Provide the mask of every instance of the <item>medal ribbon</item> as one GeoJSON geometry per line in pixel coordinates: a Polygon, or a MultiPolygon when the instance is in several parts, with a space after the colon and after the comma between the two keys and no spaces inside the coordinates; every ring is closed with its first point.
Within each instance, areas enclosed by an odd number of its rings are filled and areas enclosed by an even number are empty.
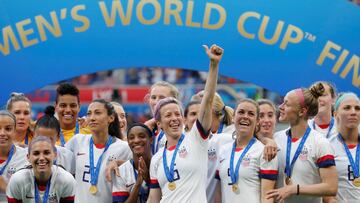
{"type": "Polygon", "coordinates": [[[307,139],[311,131],[311,128],[308,126],[305,132],[305,133],[301,139],[301,141],[298,147],[295,152],[294,156],[291,162],[291,166],[290,163],[291,143],[291,133],[287,138],[287,142],[286,159],[286,165],[285,170],[286,176],[290,178],[291,176],[293,167],[300,154],[307,139]]]}
{"type": "Polygon", "coordinates": [[[90,170],[91,180],[90,181],[91,185],[97,185],[98,178],[101,165],[103,156],[106,151],[107,151],[109,147],[112,143],[112,137],[108,135],[108,139],[106,143],[104,151],[102,153],[98,159],[97,164],[95,169],[94,166],[94,152],[93,146],[94,148],[93,138],[91,137],[90,141],[89,154],[90,166],[90,170]]]}
{"type": "Polygon", "coordinates": [[[246,154],[254,143],[255,143],[256,139],[254,136],[247,145],[237,161],[235,171],[234,168],[234,160],[236,148],[236,141],[234,141],[232,149],[232,151],[230,159],[230,177],[233,185],[234,184],[237,182],[239,170],[240,169],[240,165],[242,161],[246,154]]]}
{"type": "MultiPolygon", "coordinates": [[[[334,126],[334,119],[332,116],[331,119],[328,131],[326,135],[326,138],[329,139],[330,133],[332,129],[334,126]]],[[[313,122],[313,128],[315,131],[316,128],[315,119],[313,122]]]]}
{"type": "MultiPolygon", "coordinates": [[[[61,129],[60,130],[60,138],[61,146],[64,147],[66,142],[65,143],[65,139],[61,129]]],[[[74,135],[79,134],[79,125],[77,121],[76,123],[75,131],[74,135]]]]}
{"type": "Polygon", "coordinates": [[[167,143],[166,141],[165,147],[163,153],[163,165],[166,177],[167,177],[168,182],[173,182],[174,178],[174,166],[177,153],[179,148],[181,144],[184,139],[185,135],[183,134],[182,134],[177,144],[174,152],[172,158],[170,166],[170,170],[167,164],[167,160],[166,153],[167,149],[166,148],[167,143]]]}
{"type": "Polygon", "coordinates": [[[353,170],[353,173],[355,178],[359,178],[360,173],[359,168],[359,167],[360,161],[359,163],[360,157],[360,134],[358,137],[358,142],[356,151],[355,160],[354,162],[354,160],[349,149],[340,133],[339,132],[338,136],[341,142],[342,143],[348,158],[351,166],[353,170]]]}
{"type": "Polygon", "coordinates": [[[158,136],[157,141],[153,146],[152,151],[154,155],[158,150],[159,148],[159,143],[165,134],[164,131],[161,130],[158,136]]]}
{"type": "MultiPolygon", "coordinates": [[[[51,175],[49,179],[47,182],[46,189],[43,197],[43,201],[41,202],[46,203],[48,202],[48,200],[49,195],[51,180],[51,175]]],[[[34,176],[34,180],[35,194],[35,203],[39,203],[39,198],[40,200],[39,194],[39,190],[34,176]]]]}
{"type": "Polygon", "coordinates": [[[12,145],[7,159],[5,165],[1,168],[0,169],[0,175],[2,175],[5,170],[7,166],[11,160],[13,156],[15,150],[15,146],[13,145],[12,145]]]}

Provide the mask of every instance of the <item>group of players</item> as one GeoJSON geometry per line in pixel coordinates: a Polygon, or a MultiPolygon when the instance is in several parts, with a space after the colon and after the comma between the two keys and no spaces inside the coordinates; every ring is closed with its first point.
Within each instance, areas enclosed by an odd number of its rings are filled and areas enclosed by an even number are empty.
{"type": "Polygon", "coordinates": [[[183,111],[182,105],[179,101],[179,92],[176,87],[166,82],[158,82],[150,88],[148,100],[154,118],[144,123],[135,123],[127,128],[125,113],[120,104],[103,100],[94,100],[88,107],[86,119],[77,119],[80,107],[79,90],[71,84],[62,84],[58,87],[55,107],[47,107],[44,116],[38,119],[32,128],[30,122],[31,102],[22,94],[13,94],[7,104],[7,110],[0,111],[0,202],[77,202],[81,203],[132,202],[230,202],[307,202],[311,203],[324,202],[360,202],[360,138],[359,134],[360,112],[360,100],[356,94],[349,92],[337,95],[333,86],[326,82],[317,82],[310,87],[291,90],[286,95],[282,104],[277,109],[271,101],[263,100],[241,99],[234,109],[225,105],[220,96],[216,92],[219,63],[223,55],[223,49],[216,45],[203,47],[210,60],[209,71],[204,90],[195,95],[183,111]],[[279,121],[290,124],[286,130],[275,132],[277,113],[279,121]]]}

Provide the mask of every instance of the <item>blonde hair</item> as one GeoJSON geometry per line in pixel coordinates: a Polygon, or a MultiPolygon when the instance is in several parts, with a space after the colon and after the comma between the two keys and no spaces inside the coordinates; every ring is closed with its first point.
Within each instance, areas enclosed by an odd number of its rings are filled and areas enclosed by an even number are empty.
{"type": "Polygon", "coordinates": [[[168,82],[164,81],[159,81],[155,83],[151,86],[151,87],[149,91],[149,94],[151,94],[152,89],[158,86],[161,86],[169,88],[170,90],[171,97],[172,97],[178,100],[180,99],[180,95],[179,91],[175,86],[168,82]]]}
{"type": "Polygon", "coordinates": [[[223,118],[222,120],[224,124],[229,125],[231,125],[233,120],[234,113],[234,109],[228,106],[226,106],[218,93],[215,93],[214,98],[213,104],[213,108],[215,115],[219,118],[223,118]]]}

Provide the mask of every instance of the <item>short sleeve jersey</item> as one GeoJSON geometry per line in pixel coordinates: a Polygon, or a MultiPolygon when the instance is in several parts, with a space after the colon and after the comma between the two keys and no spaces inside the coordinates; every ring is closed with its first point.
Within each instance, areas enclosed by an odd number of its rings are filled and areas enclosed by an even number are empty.
{"type": "MultiPolygon", "coordinates": [[[[113,188],[112,192],[113,202],[125,202],[128,198],[135,185],[136,181],[133,164],[131,160],[130,160],[119,166],[119,169],[120,177],[115,177],[113,184],[113,188]]],[[[138,203],[145,203],[147,199],[149,193],[149,189],[144,180],[141,188],[140,192],[138,195],[138,203]]],[[[136,173],[138,173],[136,169],[136,173]]]]}
{"type": "Polygon", "coordinates": [[[332,127],[328,126],[328,127],[323,129],[314,122],[314,119],[309,119],[308,122],[309,126],[314,130],[321,134],[324,138],[330,139],[337,135],[338,133],[336,125],[336,121],[334,121],[334,123],[332,127]],[[330,129],[330,133],[329,131],[330,129]]]}
{"type": "Polygon", "coordinates": [[[162,197],[160,202],[170,202],[174,203],[181,202],[206,202],[206,177],[208,155],[207,151],[208,149],[208,133],[204,131],[200,123],[196,121],[191,130],[185,137],[179,148],[174,167],[174,181],[176,185],[176,189],[172,191],[168,188],[168,181],[165,174],[162,156],[163,156],[163,150],[167,150],[166,156],[168,161],[168,167],[170,167],[170,163],[173,155],[175,146],[170,147],[167,149],[165,147],[160,150],[152,157],[150,169],[150,176],[151,180],[150,185],[151,188],[161,188],[162,197]]]}
{"type": "MultiPolygon", "coordinates": [[[[89,190],[91,177],[90,172],[89,150],[90,144],[90,139],[92,135],[87,135],[77,134],[67,143],[66,143],[65,147],[73,152],[75,157],[75,178],[77,183],[77,187],[75,199],[75,202],[102,203],[112,202],[112,183],[106,181],[105,176],[105,172],[106,166],[109,161],[116,160],[128,160],[132,155],[127,143],[116,138],[113,138],[113,142],[103,156],[99,173],[97,185],[98,192],[95,194],[91,194],[89,190]]],[[[104,151],[104,147],[96,148],[98,147],[94,146],[94,166],[96,166],[99,158],[104,151]]]]}
{"type": "MultiPolygon", "coordinates": [[[[243,158],[239,168],[238,177],[237,183],[239,192],[236,193],[232,191],[232,183],[230,175],[230,159],[232,151],[233,146],[233,142],[222,146],[220,150],[219,163],[218,169],[216,173],[215,177],[221,181],[221,185],[222,203],[243,202],[261,203],[261,179],[266,179],[275,181],[277,179],[278,171],[278,162],[276,157],[269,162],[265,161],[263,155],[264,145],[260,141],[256,140],[256,141],[249,150],[243,158]]],[[[236,148],[235,152],[234,161],[233,163],[235,167],[238,160],[241,155],[244,151],[244,148],[236,148]]]]}
{"type": "MultiPolygon", "coordinates": [[[[1,175],[7,183],[10,179],[13,174],[20,169],[24,168],[26,165],[30,165],[29,164],[27,160],[27,150],[23,148],[16,146],[15,147],[15,151],[12,158],[9,163],[6,167],[2,175],[1,175]]],[[[5,192],[0,192],[0,202],[5,202],[7,201],[5,192]]],[[[6,161],[2,162],[0,165],[1,168],[5,166],[6,161]]]]}
{"type": "MultiPolygon", "coordinates": [[[[292,174],[291,179],[293,184],[306,185],[310,185],[314,184],[321,183],[321,179],[319,171],[319,168],[325,168],[330,167],[335,165],[334,156],[334,152],[328,140],[322,136],[315,130],[311,130],[302,150],[292,169],[292,174]]],[[[279,177],[277,183],[278,188],[285,186],[285,172],[286,159],[287,139],[291,134],[289,129],[277,132],[274,136],[274,139],[278,146],[279,151],[277,155],[279,163],[279,177]]],[[[292,196],[288,198],[286,202],[297,203],[305,202],[312,203],[318,203],[322,202],[322,197],[298,195],[300,196],[292,196]]],[[[291,147],[290,162],[294,156],[296,150],[301,142],[301,138],[299,139],[292,139],[291,143],[292,143],[291,147]]]]}
{"type": "MultiPolygon", "coordinates": [[[[351,203],[360,202],[360,187],[356,187],[353,183],[354,177],[354,173],[341,140],[336,136],[330,140],[331,145],[332,145],[335,151],[335,159],[339,180],[338,184],[338,188],[337,199],[341,202],[351,203]]],[[[355,162],[357,146],[348,146],[351,154],[355,162]]],[[[360,164],[358,163],[358,167],[360,167],[360,164]]]]}
{"type": "Polygon", "coordinates": [[[58,146],[56,146],[57,152],[56,165],[60,165],[64,167],[66,171],[67,171],[72,174],[75,174],[75,158],[73,152],[69,150],[64,147],[58,146]]]}
{"type": "MultiPolygon", "coordinates": [[[[14,174],[11,179],[7,188],[6,194],[9,202],[35,203],[35,194],[34,175],[33,168],[23,169],[14,174]]],[[[49,203],[62,201],[67,202],[73,202],[75,193],[75,186],[76,182],[72,175],[66,171],[62,168],[57,166],[52,166],[52,173],[49,192],[48,201],[49,203]]],[[[40,202],[43,202],[44,195],[46,187],[42,188],[38,187],[39,189],[39,198],[40,202]]]]}
{"type": "Polygon", "coordinates": [[[214,195],[216,187],[217,180],[214,177],[218,166],[219,160],[218,160],[220,148],[226,144],[234,141],[232,133],[221,133],[219,134],[211,134],[209,138],[208,155],[208,161],[207,182],[207,187],[206,191],[207,197],[207,202],[212,203],[214,202],[214,195]]]}

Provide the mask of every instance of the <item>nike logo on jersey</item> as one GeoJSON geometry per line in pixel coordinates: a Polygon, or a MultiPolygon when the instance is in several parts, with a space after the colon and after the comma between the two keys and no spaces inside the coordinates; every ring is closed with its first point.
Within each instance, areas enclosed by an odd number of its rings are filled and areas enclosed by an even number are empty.
{"type": "Polygon", "coordinates": [[[85,155],[87,153],[79,153],[78,151],[77,156],[85,155]]]}
{"type": "Polygon", "coordinates": [[[34,199],[35,197],[30,196],[26,195],[26,198],[29,199],[34,199]]]}
{"type": "Polygon", "coordinates": [[[124,186],[129,187],[130,187],[134,185],[136,183],[131,183],[133,184],[127,184],[124,186]]]}
{"type": "Polygon", "coordinates": [[[222,163],[225,159],[222,159],[218,162],[222,163]]]}

